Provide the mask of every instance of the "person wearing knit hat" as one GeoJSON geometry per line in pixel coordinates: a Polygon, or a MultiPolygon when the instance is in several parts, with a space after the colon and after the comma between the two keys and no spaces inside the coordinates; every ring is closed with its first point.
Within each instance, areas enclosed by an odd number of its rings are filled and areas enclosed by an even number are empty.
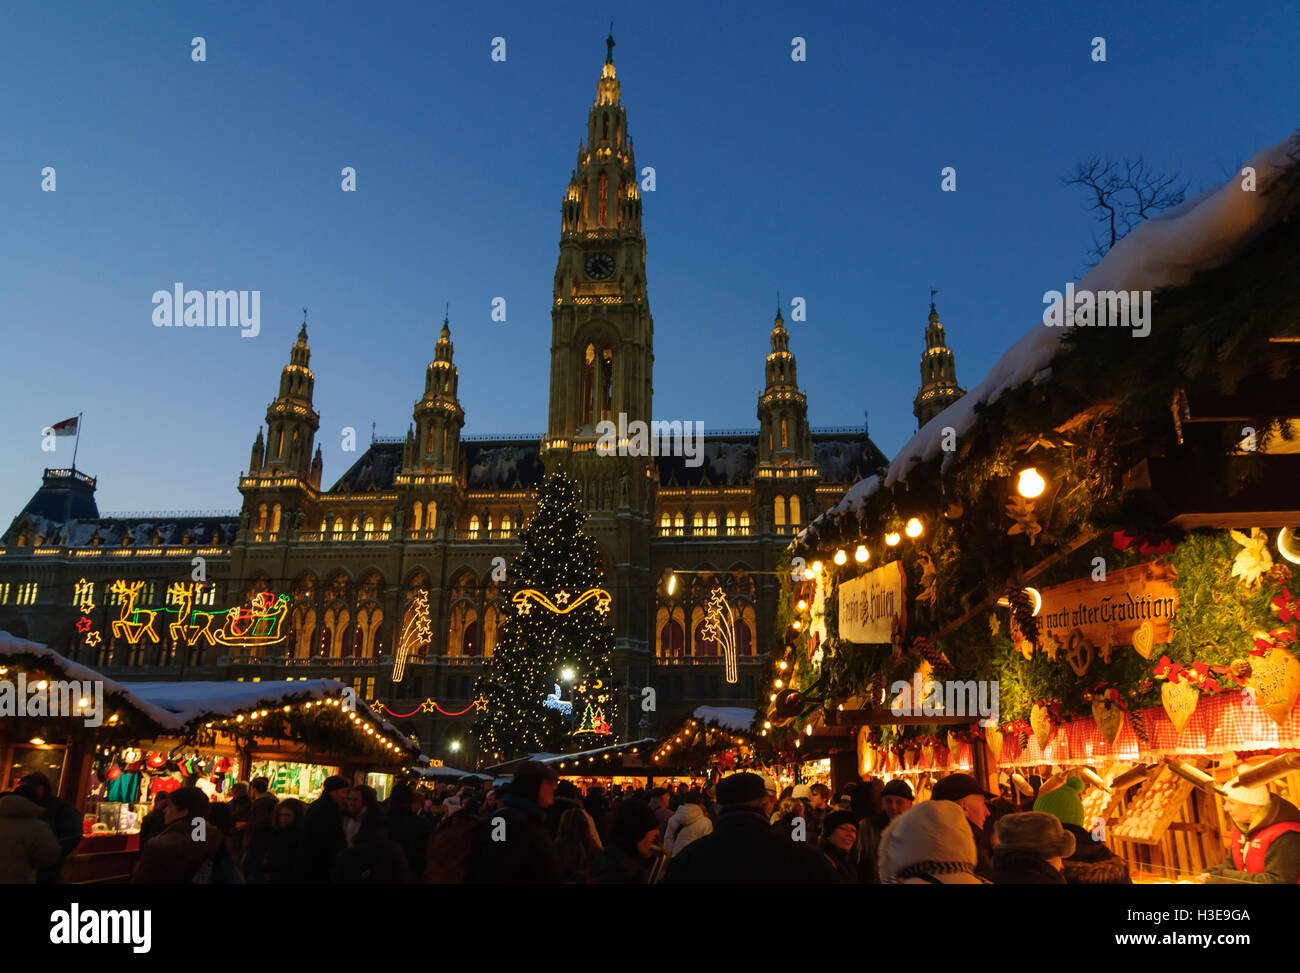
{"type": "Polygon", "coordinates": [[[843,882],[856,885],[860,880],[857,863],[852,853],[856,845],[858,836],[858,822],[850,810],[834,810],[826,814],[822,821],[822,837],[817,847],[837,873],[843,882]]]}
{"type": "Polygon", "coordinates": [[[1095,822],[1085,821],[1083,804],[1079,796],[1085,785],[1080,778],[1071,775],[1058,787],[1041,793],[1033,805],[1033,811],[1051,814],[1060,820],[1062,828],[1076,839],[1074,853],[1063,859],[1062,871],[1068,884],[1132,884],[1127,863],[1112,851],[1087,828],[1095,822]]]}
{"type": "Polygon", "coordinates": [[[939,780],[931,790],[931,800],[955,802],[966,816],[977,850],[977,862],[976,873],[982,877],[990,877],[992,869],[990,831],[986,826],[990,815],[987,801],[995,796],[986,791],[983,786],[970,775],[962,773],[952,773],[939,780]]]}
{"type": "Polygon", "coordinates": [[[1245,787],[1238,776],[1225,786],[1224,811],[1232,823],[1234,831],[1230,860],[1209,869],[1199,877],[1199,881],[1214,884],[1242,883],[1275,884],[1295,884],[1300,881],[1300,810],[1294,804],[1271,792],[1262,783],[1245,787]]]}
{"type": "Polygon", "coordinates": [[[977,858],[974,839],[962,809],[953,802],[930,800],[916,806],[895,818],[884,831],[879,844],[878,872],[881,883],[902,884],[988,884],[974,873],[977,858]]]}
{"type": "Polygon", "coordinates": [[[994,884],[1066,884],[1062,860],[1075,852],[1075,837],[1063,828],[1061,821],[1052,814],[1039,811],[1011,813],[999,819],[995,826],[996,842],[993,852],[993,871],[991,877],[994,884]]]}

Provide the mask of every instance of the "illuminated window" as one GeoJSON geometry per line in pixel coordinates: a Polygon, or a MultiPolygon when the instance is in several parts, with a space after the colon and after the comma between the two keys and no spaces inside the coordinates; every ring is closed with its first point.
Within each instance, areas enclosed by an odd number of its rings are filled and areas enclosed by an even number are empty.
{"type": "Polygon", "coordinates": [[[343,526],[342,518],[336,515],[333,524],[333,534],[336,539],[342,536],[343,526]]]}
{"type": "Polygon", "coordinates": [[[683,514],[679,512],[674,517],[674,533],[679,536],[684,533],[685,520],[683,514]]]}
{"type": "Polygon", "coordinates": [[[373,517],[368,515],[365,519],[364,524],[364,540],[371,540],[374,532],[374,521],[373,517]]]}
{"type": "Polygon", "coordinates": [[[427,506],[427,516],[425,528],[431,531],[436,528],[437,510],[437,506],[436,501],[430,500],[427,506]]]}
{"type": "Polygon", "coordinates": [[[393,525],[391,516],[385,514],[382,529],[386,533],[391,533],[393,525]]]}
{"type": "Polygon", "coordinates": [[[789,498],[790,510],[790,522],[792,526],[798,526],[801,521],[800,501],[798,496],[793,495],[789,498]]]}
{"type": "Polygon", "coordinates": [[[672,522],[670,514],[666,512],[662,514],[660,523],[661,533],[667,534],[671,528],[672,522]]]}
{"type": "Polygon", "coordinates": [[[281,512],[281,505],[277,503],[274,506],[272,512],[272,517],[270,529],[271,533],[276,533],[280,530],[281,512]]]}
{"type": "Polygon", "coordinates": [[[259,505],[257,515],[257,520],[255,528],[255,532],[262,532],[266,530],[267,518],[267,507],[264,503],[259,505]]]}
{"type": "Polygon", "coordinates": [[[471,539],[476,539],[479,533],[480,525],[479,519],[477,515],[473,515],[470,519],[469,526],[469,535],[471,539]]]}
{"type": "Polygon", "coordinates": [[[748,510],[745,510],[740,513],[739,525],[742,534],[748,534],[750,526],[750,519],[748,510]]]}
{"type": "Polygon", "coordinates": [[[727,511],[725,523],[727,536],[735,535],[736,531],[737,521],[736,515],[734,511],[727,511]]]}
{"type": "Polygon", "coordinates": [[[512,528],[512,523],[511,518],[507,515],[503,515],[501,521],[500,528],[503,536],[509,536],[512,528]]]}
{"type": "Polygon", "coordinates": [[[718,519],[716,511],[710,511],[707,517],[707,533],[711,535],[716,535],[718,531],[718,519]]]}
{"type": "Polygon", "coordinates": [[[420,501],[415,501],[413,508],[413,515],[412,528],[415,532],[421,530],[422,505],[420,501]]]}
{"type": "Polygon", "coordinates": [[[7,604],[9,595],[9,583],[0,583],[0,604],[7,604]]]}
{"type": "Polygon", "coordinates": [[[702,512],[695,512],[693,516],[692,525],[692,531],[697,534],[702,533],[704,524],[702,512]]]}
{"type": "Polygon", "coordinates": [[[777,496],[774,502],[774,522],[776,526],[783,527],[786,521],[785,510],[785,497],[777,496]]]}
{"type": "Polygon", "coordinates": [[[781,418],[781,446],[783,449],[788,447],[787,422],[786,418],[781,418]]]}
{"type": "MultiPolygon", "coordinates": [[[[607,214],[608,177],[605,172],[600,173],[598,185],[598,211],[597,222],[601,225],[605,225],[607,214]]],[[[608,120],[606,117],[606,129],[605,133],[607,137],[607,133],[608,120]]]]}

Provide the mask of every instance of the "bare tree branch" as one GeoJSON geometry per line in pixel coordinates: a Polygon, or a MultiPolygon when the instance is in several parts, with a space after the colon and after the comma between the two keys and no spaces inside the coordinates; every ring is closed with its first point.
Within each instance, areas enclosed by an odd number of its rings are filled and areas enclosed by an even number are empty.
{"type": "Polygon", "coordinates": [[[1095,156],[1077,164],[1075,172],[1062,180],[1064,184],[1081,186],[1085,190],[1098,227],[1094,229],[1092,253],[1099,259],[1141,222],[1158,212],[1177,205],[1183,201],[1187,188],[1187,182],[1180,183],[1176,176],[1155,172],[1143,159],[1131,160],[1126,157],[1119,161],[1095,156]]]}

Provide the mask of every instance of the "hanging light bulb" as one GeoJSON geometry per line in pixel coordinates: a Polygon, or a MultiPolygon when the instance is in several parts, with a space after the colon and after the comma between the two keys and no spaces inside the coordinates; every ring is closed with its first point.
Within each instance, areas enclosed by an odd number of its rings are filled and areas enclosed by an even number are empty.
{"type": "Polygon", "coordinates": [[[855,552],[855,560],[860,563],[865,563],[869,557],[869,552],[865,545],[859,544],[855,552]]]}
{"type": "Polygon", "coordinates": [[[807,724],[805,728],[806,735],[810,737],[813,735],[813,728],[811,724],[807,724]]]}
{"type": "Polygon", "coordinates": [[[814,561],[812,565],[812,570],[814,575],[822,573],[823,568],[822,561],[814,561]]]}
{"type": "Polygon", "coordinates": [[[923,524],[919,518],[913,517],[907,521],[905,528],[905,532],[908,537],[914,539],[920,536],[923,532],[923,524]]]}
{"type": "Polygon", "coordinates": [[[1023,497],[1032,499],[1042,495],[1046,485],[1045,481],[1035,468],[1031,467],[1020,471],[1017,486],[1018,491],[1023,497]]]}
{"type": "Polygon", "coordinates": [[[815,572],[810,568],[806,568],[804,574],[804,580],[813,580],[815,577],[815,572]]]}
{"type": "Polygon", "coordinates": [[[1281,556],[1292,563],[1300,564],[1300,538],[1297,538],[1297,529],[1293,527],[1287,527],[1280,530],[1277,539],[1277,547],[1281,556]]]}
{"type": "Polygon", "coordinates": [[[836,551],[833,560],[836,565],[841,566],[847,562],[847,554],[842,548],[836,551]]]}
{"type": "Polygon", "coordinates": [[[884,535],[885,544],[892,547],[897,545],[901,539],[900,534],[896,532],[891,532],[884,535]]]}
{"type": "Polygon", "coordinates": [[[801,613],[806,611],[808,607],[807,600],[801,599],[797,602],[796,607],[797,611],[801,612],[801,613]]]}

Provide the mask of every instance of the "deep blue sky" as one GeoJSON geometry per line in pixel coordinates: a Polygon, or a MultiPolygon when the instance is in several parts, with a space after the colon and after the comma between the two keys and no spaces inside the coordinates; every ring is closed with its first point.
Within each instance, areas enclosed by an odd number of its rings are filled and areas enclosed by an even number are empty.
{"type": "Polygon", "coordinates": [[[404,434],[448,300],[467,434],[545,430],[551,294],[564,192],[599,74],[609,18],[615,19],[616,61],[638,164],[657,168],[658,191],[645,194],[649,295],[656,326],[655,414],[701,421],[711,428],[753,427],[776,291],[808,300],[809,322],[790,327],[813,426],[857,424],[869,408],[872,435],[891,456],[915,429],[911,409],[931,285],[957,357],[959,381],[970,387],[1041,314],[1041,296],[1086,269],[1090,227],[1080,194],[1059,179],[1088,154],[1139,155],[1190,180],[1193,192],[1222,182],[1238,163],[1293,130],[1300,9],[1294,3],[1208,4],[1185,1],[1134,5],[841,4],[499,4],[469,5],[301,3],[7,5],[0,17],[0,261],[4,378],[0,385],[0,518],[7,522],[39,484],[41,467],[70,461],[70,439],[53,456],[39,449],[42,426],[85,412],[78,467],[99,476],[101,510],[237,507],[236,482],[307,304],[327,486],[357,457],[340,451],[340,427],[404,434]],[[226,329],[154,329],[150,295],[179,281],[199,289],[260,289],[263,331],[253,340],[226,329]],[[357,167],[359,192],[340,192],[340,168],[357,167]],[[958,192],[940,193],[940,168],[957,167],[958,192]],[[490,322],[490,300],[507,297],[509,323],[490,322]],[[1107,63],[1089,60],[1092,36],[1107,38],[1107,63]],[[57,193],[39,191],[44,165],[57,167],[57,193]],[[207,63],[189,60],[193,35],[207,38],[207,63]],[[792,36],[807,38],[807,63],[791,62],[792,36]],[[495,35],[507,38],[507,62],[489,59],[495,35]]]}

